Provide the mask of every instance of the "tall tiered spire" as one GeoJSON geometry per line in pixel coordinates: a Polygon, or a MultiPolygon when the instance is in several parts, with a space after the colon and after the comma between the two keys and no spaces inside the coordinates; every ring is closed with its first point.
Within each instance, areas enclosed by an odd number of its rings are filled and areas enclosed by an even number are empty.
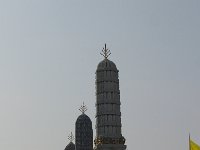
{"type": "Polygon", "coordinates": [[[105,48],[103,48],[101,55],[103,55],[105,59],[99,63],[96,72],[96,127],[95,150],[109,150],[113,149],[118,150],[126,150],[125,139],[122,135],[121,127],[122,127],[121,121],[120,100],[119,80],[118,77],[118,70],[113,62],[107,59],[110,54],[110,50],[107,49],[105,43],[105,48]]]}

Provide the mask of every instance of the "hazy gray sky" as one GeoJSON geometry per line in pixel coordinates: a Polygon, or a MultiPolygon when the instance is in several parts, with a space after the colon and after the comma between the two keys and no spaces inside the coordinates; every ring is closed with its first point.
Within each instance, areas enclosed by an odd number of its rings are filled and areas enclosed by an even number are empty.
{"type": "Polygon", "coordinates": [[[144,150],[188,150],[188,136],[189,132],[195,141],[200,144],[200,26],[200,0],[103,0],[99,1],[87,0],[0,0],[0,123],[0,150],[63,150],[68,143],[67,138],[71,131],[74,133],[74,126],[76,119],[80,113],[78,109],[83,100],[88,107],[87,115],[93,120],[93,128],[95,137],[95,71],[98,63],[103,59],[100,54],[105,42],[112,53],[110,59],[115,62],[119,70],[120,82],[123,134],[127,140],[126,144],[129,150],[139,149],[144,150]]]}

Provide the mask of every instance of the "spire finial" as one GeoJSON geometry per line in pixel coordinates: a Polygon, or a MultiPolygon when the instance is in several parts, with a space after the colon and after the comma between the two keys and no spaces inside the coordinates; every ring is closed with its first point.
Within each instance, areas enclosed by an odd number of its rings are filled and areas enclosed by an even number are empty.
{"type": "Polygon", "coordinates": [[[84,101],[82,106],[81,104],[81,107],[78,109],[84,114],[87,110],[87,108],[85,104],[84,105],[84,101]]]}
{"type": "Polygon", "coordinates": [[[69,141],[72,142],[73,142],[74,138],[75,139],[72,133],[71,131],[71,133],[68,137],[69,141]]]}
{"type": "Polygon", "coordinates": [[[111,53],[110,50],[109,51],[106,47],[106,43],[105,46],[102,51],[104,53],[100,53],[103,57],[104,55],[104,57],[106,60],[111,53]]]}

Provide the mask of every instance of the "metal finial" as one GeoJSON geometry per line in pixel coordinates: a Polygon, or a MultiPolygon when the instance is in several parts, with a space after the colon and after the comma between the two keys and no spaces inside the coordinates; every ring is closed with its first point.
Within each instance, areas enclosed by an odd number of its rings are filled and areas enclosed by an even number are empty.
{"type": "Polygon", "coordinates": [[[84,101],[82,106],[81,104],[81,107],[78,109],[84,114],[87,110],[87,108],[85,104],[84,105],[84,101]]]}
{"type": "Polygon", "coordinates": [[[106,47],[106,43],[105,46],[102,51],[104,53],[100,53],[103,57],[104,55],[104,57],[106,60],[111,53],[110,50],[109,51],[106,47]]]}
{"type": "Polygon", "coordinates": [[[71,134],[68,136],[68,140],[69,138],[70,142],[73,142],[74,138],[75,140],[73,133],[72,135],[72,131],[71,134]]]}

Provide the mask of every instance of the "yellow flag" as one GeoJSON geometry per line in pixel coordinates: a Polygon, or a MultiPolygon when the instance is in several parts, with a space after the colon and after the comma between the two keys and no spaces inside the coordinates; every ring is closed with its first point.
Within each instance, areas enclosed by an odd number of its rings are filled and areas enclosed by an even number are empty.
{"type": "Polygon", "coordinates": [[[190,141],[190,150],[200,150],[200,146],[191,140],[190,141]]]}

